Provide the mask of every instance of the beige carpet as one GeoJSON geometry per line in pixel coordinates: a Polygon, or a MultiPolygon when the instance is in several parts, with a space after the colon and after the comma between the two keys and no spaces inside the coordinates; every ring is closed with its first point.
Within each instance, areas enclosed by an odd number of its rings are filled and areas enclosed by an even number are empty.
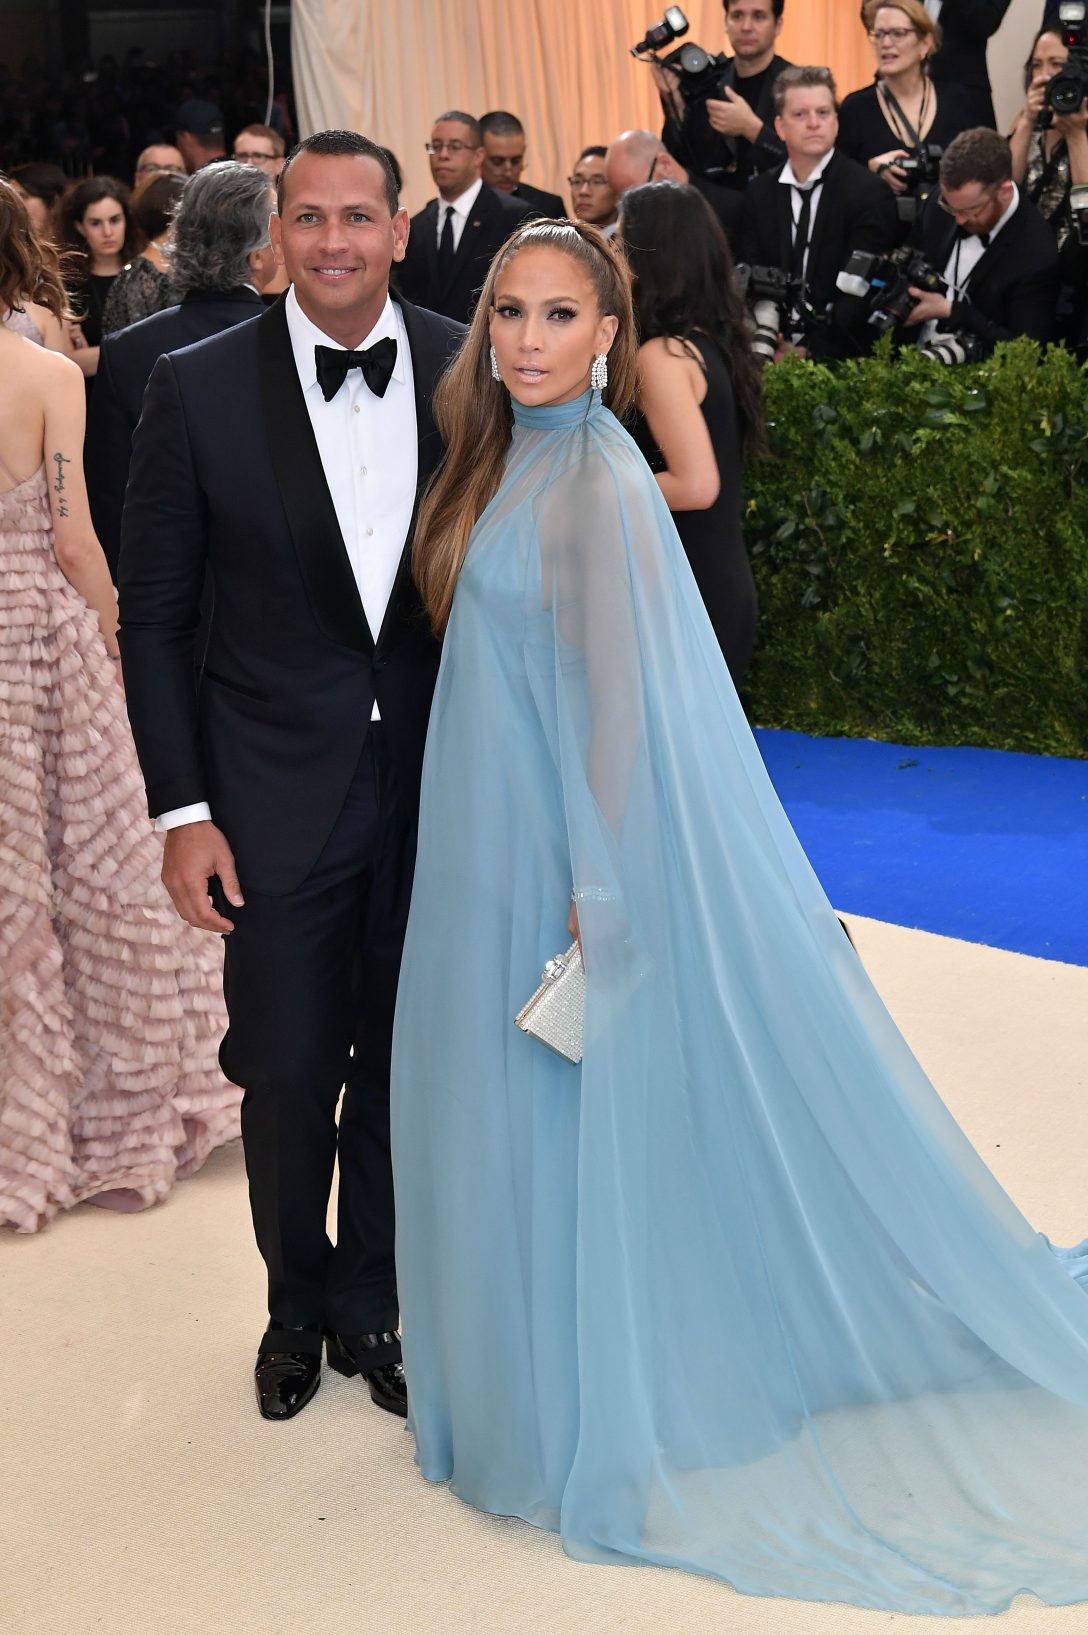
{"type": "MultiPolygon", "coordinates": [[[[0,1235],[3,1311],[0,1434],[4,1498],[0,1550],[0,1630],[5,1635],[334,1635],[726,1635],[936,1635],[960,1627],[1001,1630],[1002,1635],[1088,1635],[1088,1606],[1049,1610],[1024,1599],[1000,1619],[953,1621],[741,1597],[719,1584],[657,1569],[587,1567],[567,1560],[555,1539],[519,1523],[484,1518],[417,1476],[403,1425],[372,1407],[359,1384],[327,1372],[315,1403],[287,1426],[262,1423],[252,1401],[250,1371],[262,1322],[261,1269],[250,1239],[241,1153],[222,1151],[164,1205],[144,1215],[121,1217],[84,1205],[35,1238],[0,1235]]],[[[1087,972],[860,920],[853,922],[860,951],[893,1012],[957,1116],[1027,1215],[1053,1238],[1070,1243],[1088,1231],[1087,972]]]]}

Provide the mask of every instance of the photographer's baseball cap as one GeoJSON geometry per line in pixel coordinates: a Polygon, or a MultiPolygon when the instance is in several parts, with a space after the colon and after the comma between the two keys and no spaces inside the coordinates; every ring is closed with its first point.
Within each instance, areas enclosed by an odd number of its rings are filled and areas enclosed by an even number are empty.
{"type": "Polygon", "coordinates": [[[197,136],[222,136],[225,128],[223,115],[220,109],[212,102],[201,99],[189,99],[178,108],[175,120],[176,129],[189,132],[197,136]]]}

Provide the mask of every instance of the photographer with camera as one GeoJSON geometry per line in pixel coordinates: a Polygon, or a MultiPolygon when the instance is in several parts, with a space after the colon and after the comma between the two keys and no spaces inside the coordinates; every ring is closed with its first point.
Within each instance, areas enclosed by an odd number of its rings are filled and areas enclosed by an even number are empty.
{"type": "Polygon", "coordinates": [[[1013,124],[1009,139],[1013,178],[1050,224],[1062,249],[1074,228],[1071,194],[1074,187],[1088,185],[1088,100],[1082,99],[1075,112],[1058,115],[1050,104],[1048,93],[1053,81],[1068,71],[1070,54],[1060,26],[1042,31],[1036,38],[1025,69],[1026,102],[1013,124]]]}
{"type": "Polygon", "coordinates": [[[919,330],[927,347],[938,337],[949,338],[947,362],[986,356],[997,343],[1024,335],[1045,343],[1053,338],[1059,282],[1058,251],[1054,236],[1038,210],[1015,184],[1008,141],[982,126],[965,132],[953,140],[940,163],[941,190],[927,201],[911,240],[931,267],[941,271],[948,294],[916,287],[910,291],[917,303],[905,320],[905,328],[919,330]]]}
{"type": "Polygon", "coordinates": [[[661,137],[671,155],[692,174],[734,191],[743,191],[752,176],[781,164],[785,154],[773,127],[775,78],[790,63],[776,54],[775,44],[782,28],[784,0],[723,0],[726,32],[733,52],[732,59],[720,54],[710,62],[714,72],[701,76],[697,87],[685,86],[685,76],[679,69],[654,63],[653,71],[666,117],[661,137]]]}
{"type": "Polygon", "coordinates": [[[876,335],[866,327],[864,307],[855,297],[840,294],[836,278],[853,251],[887,252],[898,237],[894,194],[866,169],[835,150],[838,127],[835,83],[829,70],[820,66],[785,69],[776,82],[776,131],[788,154],[785,163],[751,181],[744,197],[740,257],[752,269],[753,293],[762,303],[756,318],[762,331],[770,328],[769,316],[763,308],[759,275],[773,269],[789,286],[779,314],[777,355],[790,348],[816,358],[854,357],[869,349],[876,335]]]}
{"type": "Polygon", "coordinates": [[[845,97],[840,113],[839,150],[880,177],[900,200],[900,219],[909,225],[919,205],[937,185],[939,162],[944,149],[954,137],[973,123],[966,101],[954,86],[935,87],[930,76],[930,64],[941,43],[941,30],[921,0],[898,0],[893,4],[869,0],[861,16],[875,53],[877,73],[874,84],[845,97]]]}

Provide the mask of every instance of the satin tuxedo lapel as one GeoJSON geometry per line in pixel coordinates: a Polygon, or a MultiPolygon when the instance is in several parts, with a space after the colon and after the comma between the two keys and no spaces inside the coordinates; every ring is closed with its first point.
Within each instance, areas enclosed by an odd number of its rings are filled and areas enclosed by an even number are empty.
{"type": "Polygon", "coordinates": [[[294,360],[283,297],[258,322],[258,364],[261,401],[269,449],[301,573],[315,620],[325,635],[338,644],[370,654],[374,646],[324,472],[294,360]]]}

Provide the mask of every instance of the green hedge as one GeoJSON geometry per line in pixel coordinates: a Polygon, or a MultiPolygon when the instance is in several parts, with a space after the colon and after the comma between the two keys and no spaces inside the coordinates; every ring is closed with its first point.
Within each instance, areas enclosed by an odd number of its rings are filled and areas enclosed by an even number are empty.
{"type": "Polygon", "coordinates": [[[761,601],[760,645],[744,692],[752,720],[763,724],[831,735],[870,736],[912,743],[961,743],[1066,755],[1088,754],[1088,371],[1062,350],[1046,354],[1027,341],[1004,345],[987,364],[950,369],[909,355],[894,358],[884,342],[872,358],[830,367],[789,359],[766,374],[770,454],[748,468],[746,533],[761,601]]]}

